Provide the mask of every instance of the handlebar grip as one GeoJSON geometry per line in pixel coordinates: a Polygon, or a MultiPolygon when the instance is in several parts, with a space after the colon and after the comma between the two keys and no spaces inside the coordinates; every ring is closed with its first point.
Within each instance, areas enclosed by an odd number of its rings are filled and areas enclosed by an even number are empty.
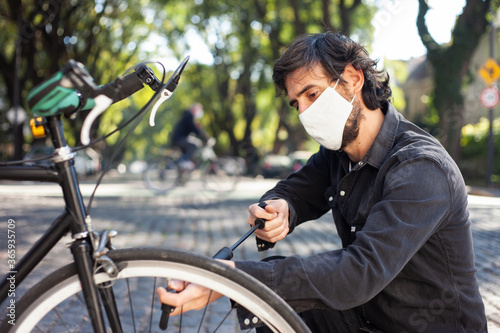
{"type": "Polygon", "coordinates": [[[71,61],[58,72],[53,75],[50,79],[39,84],[30,92],[27,99],[29,108],[36,114],[43,116],[53,116],[59,114],[64,114],[68,116],[80,110],[91,110],[95,105],[93,98],[99,95],[103,95],[111,99],[113,103],[117,102],[130,96],[144,87],[143,83],[137,72],[132,73],[124,77],[102,86],[96,87],[83,65],[74,61],[71,61]]]}
{"type": "Polygon", "coordinates": [[[104,95],[111,99],[113,104],[132,95],[144,87],[144,84],[136,73],[132,73],[122,78],[119,78],[112,82],[104,85],[97,88],[96,95],[104,95]]]}

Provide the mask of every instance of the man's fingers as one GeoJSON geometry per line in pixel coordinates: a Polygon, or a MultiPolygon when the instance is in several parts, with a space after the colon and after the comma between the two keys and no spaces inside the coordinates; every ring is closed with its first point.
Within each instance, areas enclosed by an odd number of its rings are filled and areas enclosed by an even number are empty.
{"type": "MultiPolygon", "coordinates": [[[[277,210],[273,207],[270,205],[268,205],[264,208],[259,207],[258,204],[254,204],[249,207],[249,209],[250,215],[254,217],[261,218],[265,220],[271,220],[277,217],[277,210]]],[[[254,225],[254,218],[250,217],[249,222],[250,224],[254,225]]]]}
{"type": "Polygon", "coordinates": [[[277,217],[271,220],[267,220],[263,229],[259,229],[262,231],[268,232],[271,237],[276,235],[278,230],[279,230],[279,234],[284,228],[288,227],[288,222],[284,217],[283,213],[279,213],[277,217]],[[274,235],[273,233],[274,230],[274,235]]]}
{"type": "Polygon", "coordinates": [[[188,284],[184,281],[178,280],[170,280],[168,286],[170,288],[178,292],[182,291],[187,285],[188,284]]]}
{"type": "Polygon", "coordinates": [[[266,227],[260,230],[256,230],[255,233],[258,237],[264,240],[274,243],[285,238],[289,231],[289,225],[287,220],[284,219],[280,220],[275,220],[266,222],[266,227]]]}
{"type": "Polygon", "coordinates": [[[271,220],[266,221],[264,229],[261,229],[265,231],[270,231],[276,229],[286,227],[288,226],[288,223],[284,217],[283,213],[278,213],[277,217],[271,220]]]}
{"type": "Polygon", "coordinates": [[[161,303],[167,304],[172,306],[175,307],[182,305],[180,298],[180,294],[167,291],[164,287],[158,287],[157,290],[158,297],[161,303]]]}
{"type": "Polygon", "coordinates": [[[268,204],[263,208],[267,213],[271,214],[275,214],[279,211],[278,210],[273,204],[268,204]]]}
{"type": "Polygon", "coordinates": [[[201,309],[211,302],[223,296],[206,288],[193,284],[188,284],[185,289],[178,293],[168,292],[165,288],[161,287],[157,288],[157,292],[160,302],[176,308],[170,315],[173,316],[180,314],[182,312],[186,312],[192,310],[197,310],[201,309]]]}

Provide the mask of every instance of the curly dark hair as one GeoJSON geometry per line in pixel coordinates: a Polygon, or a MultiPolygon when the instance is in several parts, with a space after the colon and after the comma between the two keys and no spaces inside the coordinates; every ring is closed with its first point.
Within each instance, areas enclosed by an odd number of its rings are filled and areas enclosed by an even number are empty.
{"type": "Polygon", "coordinates": [[[392,93],[389,83],[389,74],[384,70],[376,70],[377,61],[371,59],[364,47],[345,36],[337,33],[329,32],[303,35],[292,41],[274,65],[273,79],[278,93],[286,92],[285,81],[286,77],[297,69],[304,68],[311,68],[320,63],[332,81],[339,78],[345,82],[341,77],[341,75],[346,65],[350,64],[356,69],[361,69],[364,75],[365,81],[362,90],[362,94],[363,100],[367,108],[373,110],[385,106],[390,100],[392,93]]]}

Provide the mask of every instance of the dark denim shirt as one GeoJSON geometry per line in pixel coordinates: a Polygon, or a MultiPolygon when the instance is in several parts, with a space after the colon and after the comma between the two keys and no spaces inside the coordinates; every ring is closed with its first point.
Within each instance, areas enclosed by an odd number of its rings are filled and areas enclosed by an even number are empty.
{"type": "Polygon", "coordinates": [[[331,210],[336,227],[344,248],[306,257],[292,256],[282,260],[267,262],[236,262],[236,266],[264,283],[299,311],[327,306],[338,310],[357,308],[368,322],[386,332],[483,332],[487,331],[484,307],[478,288],[465,185],[458,167],[436,139],[407,120],[390,105],[385,110],[385,120],[373,144],[364,158],[349,169],[349,159],[346,153],[331,151],[322,147],[300,171],[292,174],[264,195],[262,199],[283,198],[289,202],[291,230],[303,222],[316,219],[331,210]]]}

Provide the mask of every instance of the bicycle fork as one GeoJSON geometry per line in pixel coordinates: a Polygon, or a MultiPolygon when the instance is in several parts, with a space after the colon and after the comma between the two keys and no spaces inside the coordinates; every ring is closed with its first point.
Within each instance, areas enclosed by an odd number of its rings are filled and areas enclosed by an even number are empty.
{"type": "MultiPolygon", "coordinates": [[[[121,323],[117,320],[118,313],[112,289],[99,291],[94,276],[94,264],[99,264],[109,275],[106,265],[102,265],[101,257],[105,257],[106,251],[96,251],[101,249],[101,241],[92,229],[90,217],[87,217],[74,167],[74,154],[66,144],[60,116],[56,117],[47,117],[47,125],[51,133],[51,137],[55,152],[52,158],[56,168],[66,205],[67,211],[72,218],[69,226],[74,240],[70,247],[74,259],[74,263],[80,280],[84,299],[93,328],[95,333],[106,333],[105,322],[101,308],[103,304],[109,319],[109,323],[114,332],[122,333],[121,323]]],[[[108,236],[103,236],[107,240],[103,243],[106,247],[111,247],[108,236]]],[[[114,274],[118,274],[115,266],[114,274]]]]}
{"type": "Polygon", "coordinates": [[[74,257],[76,267],[80,281],[82,285],[82,289],[83,295],[91,321],[95,332],[104,333],[105,331],[104,319],[100,310],[101,306],[99,296],[97,291],[97,287],[94,282],[93,271],[93,261],[91,256],[91,252],[88,241],[84,239],[76,240],[71,246],[71,251],[74,257]]]}
{"type": "MultiPolygon", "coordinates": [[[[104,318],[101,309],[101,305],[106,313],[109,325],[113,333],[122,333],[123,331],[121,323],[119,319],[116,301],[114,295],[113,288],[108,288],[109,284],[99,287],[96,282],[94,276],[97,269],[104,268],[105,273],[111,276],[116,276],[118,271],[112,262],[107,263],[113,265],[113,269],[106,269],[101,260],[92,255],[92,249],[87,239],[77,240],[71,245],[71,251],[74,257],[76,267],[80,281],[82,285],[82,292],[93,327],[95,333],[102,333],[106,332],[104,318]],[[96,261],[100,266],[94,267],[96,261]]],[[[102,236],[106,237],[106,233],[102,236]]],[[[113,282],[107,282],[110,284],[113,282]]]]}

